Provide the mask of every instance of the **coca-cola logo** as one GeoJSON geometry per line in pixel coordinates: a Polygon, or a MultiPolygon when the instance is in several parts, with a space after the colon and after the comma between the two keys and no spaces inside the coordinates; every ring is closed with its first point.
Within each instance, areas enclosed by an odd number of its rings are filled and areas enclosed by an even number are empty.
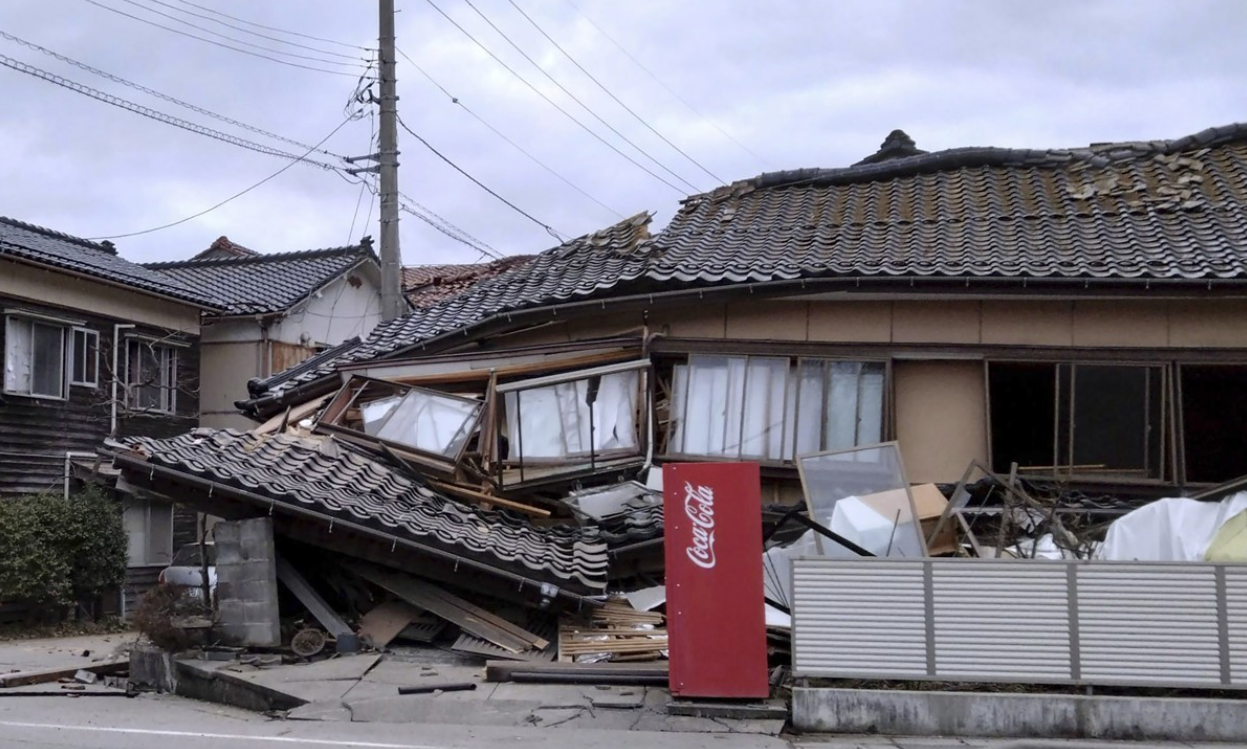
{"type": "Polygon", "coordinates": [[[692,525],[691,542],[686,551],[688,557],[696,565],[704,569],[711,569],[716,565],[715,545],[714,493],[710,487],[685,482],[684,510],[692,525]]]}

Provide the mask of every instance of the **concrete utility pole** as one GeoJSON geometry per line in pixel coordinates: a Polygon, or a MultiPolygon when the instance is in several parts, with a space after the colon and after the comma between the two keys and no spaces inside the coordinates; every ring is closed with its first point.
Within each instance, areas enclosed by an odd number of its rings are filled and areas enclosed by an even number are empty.
{"type": "Polygon", "coordinates": [[[397,120],[395,66],[395,25],[394,0],[379,0],[379,56],[380,90],[379,164],[380,178],[380,256],[382,277],[381,298],[381,315],[384,322],[404,314],[401,285],[402,265],[399,238],[397,120]]]}

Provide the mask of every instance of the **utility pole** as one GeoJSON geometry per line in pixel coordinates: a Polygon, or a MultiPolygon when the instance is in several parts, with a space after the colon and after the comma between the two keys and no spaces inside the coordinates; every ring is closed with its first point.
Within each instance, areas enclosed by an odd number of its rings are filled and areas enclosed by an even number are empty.
{"type": "Polygon", "coordinates": [[[404,313],[401,284],[402,266],[399,238],[397,120],[397,102],[395,72],[395,23],[394,0],[379,0],[379,62],[380,84],[379,165],[380,177],[380,209],[381,313],[382,321],[392,320],[404,313]]]}

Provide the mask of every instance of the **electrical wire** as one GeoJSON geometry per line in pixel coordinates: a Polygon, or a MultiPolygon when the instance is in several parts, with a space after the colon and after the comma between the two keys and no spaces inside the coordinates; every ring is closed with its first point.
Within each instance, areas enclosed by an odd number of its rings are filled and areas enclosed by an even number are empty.
{"type": "MultiPolygon", "coordinates": [[[[298,157],[294,154],[264,145],[187,121],[103,92],[0,54],[0,65],[13,69],[89,97],[159,122],[256,152],[289,159],[298,158],[300,162],[332,171],[339,167],[319,161],[298,157]]],[[[320,144],[308,151],[318,148],[320,144]]]]}
{"type": "MultiPolygon", "coordinates": [[[[367,189],[366,180],[360,179],[360,190],[348,235],[347,243],[349,244],[354,236],[356,223],[361,206],[364,193],[367,189]]],[[[370,134],[368,142],[370,151],[373,147],[373,143],[376,137],[375,119],[375,115],[369,117],[370,129],[370,134]]],[[[363,226],[367,227],[371,217],[371,205],[370,207],[368,219],[363,226]]],[[[353,119],[351,114],[347,114],[347,119],[353,119]]]]}
{"type": "Polygon", "coordinates": [[[765,166],[769,168],[775,168],[772,163],[739,141],[710,117],[703,113],[664,82],[653,72],[611,36],[570,0],[564,0],[572,8],[604,37],[656,83],[687,108],[713,127],[721,134],[737,146],[752,156],[765,166]]]}
{"type": "MultiPolygon", "coordinates": [[[[258,128],[154,90],[115,75],[106,72],[0,30],[0,38],[14,42],[106,79],[203,115],[272,139],[290,144],[300,148],[308,149],[312,147],[307,144],[258,128]]],[[[341,157],[323,149],[314,149],[328,156],[341,157]]]]}
{"type": "Polygon", "coordinates": [[[244,24],[297,37],[333,44],[349,48],[364,50],[371,49],[361,46],[286,30],[278,27],[268,26],[230,15],[214,9],[203,6],[187,0],[178,0],[180,3],[244,24]]]}
{"type": "MultiPolygon", "coordinates": [[[[359,64],[355,62],[344,62],[290,52],[246,41],[208,29],[197,24],[156,9],[135,0],[121,0],[121,1],[150,13],[190,27],[198,31],[238,44],[276,54],[298,59],[302,59],[331,65],[352,66],[359,64]]],[[[150,0],[154,2],[160,2],[160,0],[150,0]]]]}
{"type": "Polygon", "coordinates": [[[176,29],[133,15],[122,10],[105,5],[97,0],[85,0],[83,1],[107,11],[183,36],[194,39],[237,52],[288,66],[337,76],[354,77],[354,73],[326,69],[283,60],[236,47],[192,34],[176,29]]]}
{"type": "MultiPolygon", "coordinates": [[[[296,164],[301,162],[315,149],[310,149],[301,156],[295,156],[293,160],[280,169],[248,187],[208,208],[185,218],[158,226],[139,231],[115,235],[94,237],[89,239],[93,241],[119,239],[148,234],[182,224],[207,214],[250,192],[280,175],[296,164]]],[[[336,127],[317,144],[317,148],[326,142],[351,120],[346,119],[336,127]]]]}
{"type": "Polygon", "coordinates": [[[582,195],[622,220],[625,216],[601,201],[546,164],[507,136],[481,117],[460,99],[452,94],[411,58],[401,49],[396,48],[399,54],[405,59],[420,73],[444,94],[456,105],[518,151],[535,163],[582,195]]]}
{"type": "Polygon", "coordinates": [[[512,68],[444,11],[432,0],[425,1],[453,25],[478,47],[525,85],[579,127],[627,161],[680,194],[685,195],[686,191],[675,185],[625,153],[582,122],[512,68]]]}
{"type": "Polygon", "coordinates": [[[478,15],[515,50],[542,73],[546,78],[600,123],[626,143],[657,166],[679,181],[683,183],[695,192],[699,191],[698,187],[684,178],[639,146],[607,121],[549,73],[535,60],[529,55],[470,0],[462,1],[478,15]]]}
{"type": "Polygon", "coordinates": [[[347,54],[330,50],[325,50],[315,47],[285,40],[250,30],[203,14],[181,9],[162,0],[148,0],[156,4],[184,14],[224,26],[254,36],[290,46],[320,53],[326,55],[344,58],[348,60],[357,60],[357,57],[347,54]]]}
{"type": "Polygon", "coordinates": [[[541,221],[519,207],[484,184],[435,148],[424,138],[410,129],[399,115],[396,119],[406,132],[415,138],[430,151],[439,158],[483,190],[521,215],[544,229],[553,237],[561,241],[565,241],[566,237],[546,223],[541,221]]]}
{"type": "Polygon", "coordinates": [[[702,171],[720,184],[724,183],[723,179],[719,177],[652,126],[643,118],[616,95],[582,65],[513,0],[507,0],[526,20],[579,70],[642,125],[702,171]]]}

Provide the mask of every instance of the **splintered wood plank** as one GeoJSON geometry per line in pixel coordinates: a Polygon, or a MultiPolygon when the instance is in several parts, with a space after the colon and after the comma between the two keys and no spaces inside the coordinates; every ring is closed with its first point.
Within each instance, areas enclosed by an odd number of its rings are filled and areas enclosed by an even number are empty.
{"type": "Polygon", "coordinates": [[[375,648],[383,648],[393,640],[411,623],[421,617],[423,612],[412,605],[399,601],[389,601],[376,606],[360,619],[358,633],[363,641],[375,648]]]}

